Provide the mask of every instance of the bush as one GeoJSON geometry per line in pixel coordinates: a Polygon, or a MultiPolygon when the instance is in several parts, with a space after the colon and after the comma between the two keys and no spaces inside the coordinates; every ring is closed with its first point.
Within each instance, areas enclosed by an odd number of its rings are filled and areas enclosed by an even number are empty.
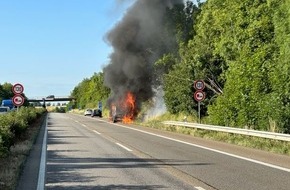
{"type": "Polygon", "coordinates": [[[12,126],[13,122],[11,119],[14,118],[10,116],[10,112],[9,114],[1,115],[0,116],[0,155],[1,157],[7,154],[9,150],[9,148],[13,145],[13,141],[14,135],[10,128],[12,126]]]}
{"type": "Polygon", "coordinates": [[[37,109],[29,107],[29,108],[25,107],[21,107],[19,110],[7,113],[8,114],[0,115],[0,157],[2,157],[8,153],[10,148],[16,141],[27,129],[31,123],[32,123],[38,118],[45,112],[45,109],[37,109]]]}

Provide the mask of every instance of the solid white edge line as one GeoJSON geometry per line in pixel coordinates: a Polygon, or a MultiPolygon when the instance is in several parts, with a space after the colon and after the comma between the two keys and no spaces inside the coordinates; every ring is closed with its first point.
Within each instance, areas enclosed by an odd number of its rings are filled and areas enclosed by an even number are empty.
{"type": "Polygon", "coordinates": [[[43,141],[42,146],[41,153],[40,168],[39,166],[38,179],[37,190],[44,190],[45,188],[45,181],[46,165],[46,160],[47,144],[47,122],[48,116],[47,114],[46,118],[43,141]]]}
{"type": "Polygon", "coordinates": [[[93,130],[93,132],[99,135],[102,133],[97,132],[99,131],[93,130]]]}
{"type": "MultiPolygon", "coordinates": [[[[256,160],[244,157],[229,153],[225,152],[210,148],[195,144],[186,142],[181,140],[179,140],[164,136],[155,134],[150,132],[145,131],[138,129],[133,128],[124,126],[119,124],[107,122],[107,123],[114,124],[114,125],[129,129],[141,132],[147,134],[155,136],[173,141],[185,144],[196,147],[211,151],[229,156],[240,159],[245,160],[251,162],[269,167],[280,170],[288,172],[290,172],[290,168],[286,168],[279,166],[271,164],[256,160]]],[[[104,120],[99,120],[102,121],[104,120]]]]}
{"type": "Polygon", "coordinates": [[[132,151],[132,150],[123,145],[119,143],[116,143],[117,145],[121,147],[130,152],[132,151]]]}
{"type": "Polygon", "coordinates": [[[206,190],[204,188],[200,187],[193,187],[196,188],[198,190],[206,190]]]}

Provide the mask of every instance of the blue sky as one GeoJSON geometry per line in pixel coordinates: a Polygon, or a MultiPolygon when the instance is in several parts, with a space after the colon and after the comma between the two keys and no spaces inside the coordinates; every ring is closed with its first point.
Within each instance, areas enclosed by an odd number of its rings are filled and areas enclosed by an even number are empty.
{"type": "Polygon", "coordinates": [[[113,49],[103,40],[106,34],[121,18],[132,1],[128,0],[122,4],[118,4],[116,0],[9,0],[0,0],[0,84],[6,82],[14,84],[21,83],[24,87],[24,92],[27,97],[41,97],[50,95],[61,96],[69,95],[73,88],[85,78],[91,77],[93,73],[102,71],[103,66],[108,64],[110,54],[113,49]]]}

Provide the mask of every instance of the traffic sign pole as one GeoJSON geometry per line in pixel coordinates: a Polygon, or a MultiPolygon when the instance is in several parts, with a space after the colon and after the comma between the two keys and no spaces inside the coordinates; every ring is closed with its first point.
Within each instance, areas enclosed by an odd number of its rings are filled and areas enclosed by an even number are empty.
{"type": "Polygon", "coordinates": [[[23,93],[24,89],[23,85],[19,83],[15,84],[14,84],[12,88],[12,90],[14,94],[13,99],[12,97],[12,101],[14,105],[15,106],[17,107],[17,111],[19,111],[19,107],[23,105],[24,101],[24,97],[21,94],[23,93]]]}
{"type": "Polygon", "coordinates": [[[195,81],[193,85],[196,90],[194,94],[194,98],[198,103],[198,123],[202,122],[199,120],[201,120],[200,117],[201,113],[200,115],[200,102],[204,100],[205,98],[205,92],[203,92],[204,87],[205,89],[205,84],[203,80],[199,80],[195,81]]]}
{"type": "Polygon", "coordinates": [[[200,125],[200,101],[198,101],[198,119],[200,125]]]}
{"type": "Polygon", "coordinates": [[[198,103],[198,123],[200,123],[200,114],[201,116],[200,111],[200,102],[204,100],[205,98],[205,93],[203,91],[199,90],[197,90],[194,94],[194,98],[198,103]]]}

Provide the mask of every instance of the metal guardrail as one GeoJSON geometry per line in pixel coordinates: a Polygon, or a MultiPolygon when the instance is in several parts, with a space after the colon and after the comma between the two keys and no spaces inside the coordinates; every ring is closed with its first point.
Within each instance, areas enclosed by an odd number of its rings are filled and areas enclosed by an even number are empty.
{"type": "Polygon", "coordinates": [[[193,123],[186,122],[170,121],[164,121],[163,124],[170,125],[181,126],[193,128],[197,128],[202,129],[215,131],[226,132],[230,133],[246,135],[272,139],[290,142],[290,135],[288,134],[277,133],[271,132],[261,131],[245,129],[229,127],[219,126],[210,125],[193,123]]]}

